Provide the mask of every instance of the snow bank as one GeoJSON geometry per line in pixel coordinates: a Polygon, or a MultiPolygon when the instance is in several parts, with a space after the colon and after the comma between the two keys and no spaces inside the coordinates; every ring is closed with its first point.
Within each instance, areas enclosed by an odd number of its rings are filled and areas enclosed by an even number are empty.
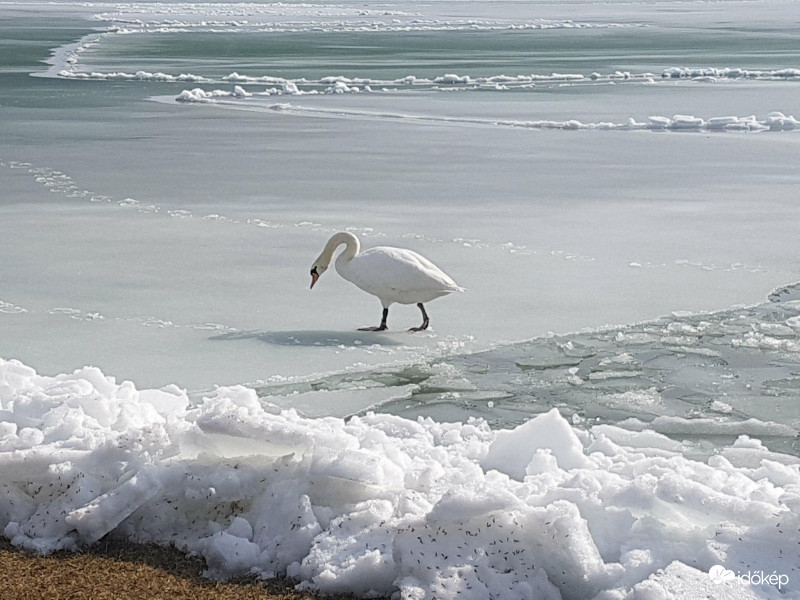
{"type": "MultiPolygon", "coordinates": [[[[644,123],[631,117],[624,122],[585,122],[575,119],[557,121],[553,120],[504,120],[425,115],[421,116],[386,112],[380,113],[349,110],[336,112],[340,116],[358,116],[372,118],[386,118],[394,120],[480,124],[489,126],[547,130],[651,131],[698,132],[756,132],[771,131],[776,132],[800,130],[800,120],[777,111],[769,113],[763,120],[753,115],[740,117],[736,116],[713,117],[706,119],[690,115],[651,116],[644,123]]],[[[362,93],[374,91],[370,85],[354,86],[354,81],[343,78],[326,78],[323,82],[328,86],[320,90],[300,90],[294,82],[286,81],[280,89],[274,87],[254,94],[237,85],[233,91],[219,90],[207,91],[201,88],[183,91],[174,99],[179,102],[214,103],[221,99],[239,99],[255,96],[362,93]]],[[[437,79],[437,83],[443,85],[473,85],[471,78],[451,74],[437,79]]],[[[332,109],[299,107],[293,107],[294,112],[334,112],[332,109]]],[[[503,89],[504,84],[497,82],[479,84],[481,89],[503,89]]],[[[409,85],[417,85],[415,80],[409,85]]]]}
{"type": "Polygon", "coordinates": [[[701,68],[673,67],[664,70],[662,73],[662,78],[683,79],[714,79],[718,78],[729,79],[749,79],[772,80],[793,80],[800,79],[800,69],[790,68],[774,70],[758,70],[739,68],[719,68],[707,67],[701,68]]]}
{"type": "Polygon", "coordinates": [[[498,123],[511,126],[538,129],[595,130],[705,131],[740,131],[747,132],[770,131],[788,131],[800,129],[800,122],[794,116],[787,116],[779,112],[772,112],[764,119],[759,120],[754,116],[727,116],[705,119],[691,115],[657,116],[650,116],[645,123],[632,118],[623,123],[603,122],[582,122],[577,120],[557,121],[544,120],[530,121],[503,121],[498,123]]]}
{"type": "Polygon", "coordinates": [[[181,389],[139,390],[88,367],[69,375],[47,377],[18,362],[0,360],[0,528],[14,544],[41,552],[77,548],[107,535],[143,542],[172,544],[205,557],[209,576],[222,578],[249,573],[267,577],[286,572],[308,588],[410,598],[606,599],[667,597],[667,590],[681,588],[683,597],[764,598],[781,592],[800,593],[800,459],[767,451],[758,441],[744,436],[703,463],[681,455],[680,444],[652,431],[631,431],[608,425],[585,431],[575,429],[554,409],[511,430],[492,431],[483,420],[446,423],[373,414],[347,421],[335,418],[308,419],[260,400],[254,391],[243,387],[219,388],[194,406],[181,389]],[[754,571],[785,576],[756,586],[743,575],[754,571]]]}
{"type": "Polygon", "coordinates": [[[183,90],[174,100],[181,102],[209,103],[221,98],[243,98],[250,97],[254,94],[247,92],[243,87],[236,85],[232,91],[218,90],[206,91],[201,88],[195,88],[191,90],[183,90]]]}
{"type": "Polygon", "coordinates": [[[198,75],[188,74],[183,74],[175,75],[158,72],[138,71],[134,73],[116,72],[81,72],[65,69],[58,72],[58,77],[67,78],[89,80],[126,81],[145,81],[175,83],[195,83],[208,82],[210,80],[198,75]]]}
{"type": "MultiPolygon", "coordinates": [[[[318,79],[299,78],[294,80],[271,75],[244,75],[235,71],[221,77],[213,77],[190,73],[174,74],[141,70],[134,72],[110,72],[79,70],[79,59],[84,51],[99,44],[103,36],[87,36],[85,41],[57,49],[50,61],[53,65],[47,73],[51,76],[88,80],[212,83],[264,84],[284,88],[287,84],[304,88],[306,93],[330,87],[337,83],[353,86],[396,89],[409,86],[453,90],[521,90],[533,88],[536,84],[551,85],[579,84],[584,85],[633,84],[645,84],[652,85],[658,83],[659,76],[651,72],[616,71],[608,73],[542,73],[507,75],[471,76],[466,74],[448,73],[432,77],[422,77],[411,75],[396,79],[352,78],[339,75],[322,77],[318,79]]],[[[687,80],[697,83],[715,83],[719,81],[744,79],[752,80],[797,82],[800,78],[800,69],[785,69],[769,71],[757,71],[738,68],[712,68],[694,69],[674,67],[662,71],[660,81],[666,84],[674,80],[687,80]]]]}

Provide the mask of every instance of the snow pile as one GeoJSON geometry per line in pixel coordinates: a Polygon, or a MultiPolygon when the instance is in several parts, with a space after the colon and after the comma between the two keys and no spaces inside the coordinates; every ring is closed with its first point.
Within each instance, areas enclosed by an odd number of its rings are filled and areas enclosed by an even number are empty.
{"type": "MultiPolygon", "coordinates": [[[[299,90],[296,84],[290,81],[284,81],[279,89],[278,87],[269,88],[260,92],[249,92],[239,85],[236,85],[232,91],[218,89],[209,91],[199,88],[194,88],[190,90],[184,90],[174,99],[179,102],[212,103],[221,99],[240,99],[255,96],[298,95],[314,95],[320,93],[316,90],[308,91],[303,91],[299,90]]],[[[359,88],[349,88],[344,85],[342,91],[338,91],[337,87],[333,86],[325,91],[328,93],[359,92],[359,88]]],[[[372,91],[368,87],[366,91],[372,91]]]]}
{"type": "MultiPolygon", "coordinates": [[[[322,83],[330,83],[330,85],[324,89],[324,93],[330,94],[360,93],[362,90],[361,86],[351,85],[352,81],[344,78],[324,78],[322,83]]],[[[369,85],[363,87],[363,91],[370,92],[372,91],[369,85]]]]}
{"type": "Polygon", "coordinates": [[[787,116],[780,112],[770,112],[765,119],[760,120],[753,116],[727,116],[705,119],[691,115],[657,116],[650,116],[645,123],[632,118],[623,123],[605,122],[582,122],[578,120],[557,121],[547,120],[525,121],[501,121],[497,124],[519,127],[537,129],[594,130],[640,130],[663,131],[733,131],[748,132],[771,131],[788,131],[800,129],[800,121],[792,116],[787,116]]]}
{"type": "Polygon", "coordinates": [[[790,68],[771,70],[756,70],[740,68],[719,68],[707,67],[703,68],[674,67],[663,70],[662,78],[683,79],[746,79],[773,80],[791,80],[800,79],[800,69],[790,68]]]}
{"type": "MultiPolygon", "coordinates": [[[[322,77],[318,79],[297,78],[293,80],[271,75],[244,75],[234,71],[222,77],[214,77],[188,73],[178,75],[141,70],[130,72],[79,71],[79,60],[82,53],[99,43],[99,37],[87,37],[83,42],[62,47],[56,50],[50,62],[54,65],[48,72],[51,76],[83,80],[209,83],[267,84],[286,93],[299,93],[287,91],[286,87],[302,87],[301,93],[318,93],[336,86],[397,89],[410,86],[428,89],[443,89],[451,91],[490,90],[524,90],[534,88],[538,84],[548,85],[635,84],[656,84],[659,76],[651,72],[615,71],[611,73],[563,73],[474,76],[450,73],[432,77],[422,77],[411,75],[396,79],[352,78],[339,75],[322,77]]],[[[785,69],[770,71],[755,71],[738,68],[715,68],[693,69],[673,67],[663,70],[659,79],[668,84],[671,80],[689,80],[693,82],[714,83],[718,81],[742,79],[793,82],[800,79],[800,69],[785,69]]]]}
{"type": "Polygon", "coordinates": [[[585,21],[575,21],[571,19],[536,19],[515,21],[471,18],[424,18],[416,11],[392,9],[382,5],[371,9],[368,5],[324,4],[272,2],[263,4],[247,2],[220,3],[216,2],[200,3],[172,2],[147,5],[98,5],[104,8],[112,7],[114,12],[103,12],[93,15],[94,20],[107,23],[110,31],[126,35],[149,33],[182,33],[193,30],[216,32],[292,32],[323,31],[369,32],[483,31],[621,28],[644,27],[640,23],[585,21]]]}
{"type": "Polygon", "coordinates": [[[283,85],[288,81],[290,81],[280,77],[268,76],[261,76],[257,77],[242,75],[237,72],[233,72],[228,75],[221,78],[223,81],[235,83],[261,83],[275,85],[283,85]]]}
{"type": "Polygon", "coordinates": [[[354,419],[308,419],[261,401],[253,390],[242,387],[220,388],[193,406],[181,389],[137,390],[129,381],[119,384],[89,366],[70,375],[47,377],[16,361],[0,361],[0,526],[14,544],[42,552],[78,547],[109,534],[142,542],[171,543],[205,557],[213,578],[253,573],[267,577],[286,572],[314,589],[417,598],[599,599],[664,598],[668,589],[681,589],[684,597],[753,598],[800,592],[800,459],[767,451],[757,440],[744,436],[703,463],[683,456],[680,443],[652,431],[629,431],[610,425],[577,431],[554,409],[510,430],[493,432],[483,420],[446,423],[373,414],[354,419]],[[743,575],[756,572],[781,575],[755,585],[743,575]]]}
{"type": "Polygon", "coordinates": [[[160,72],[150,72],[141,70],[134,73],[116,72],[107,73],[103,72],[82,72],[65,69],[58,72],[58,77],[67,78],[89,80],[124,81],[143,81],[173,83],[198,83],[211,81],[204,77],[192,74],[185,74],[173,75],[160,72]]]}
{"type": "Polygon", "coordinates": [[[23,314],[27,312],[27,309],[6,301],[0,300],[0,313],[11,314],[23,314]]]}
{"type": "Polygon", "coordinates": [[[218,90],[206,91],[201,88],[195,88],[191,90],[183,90],[174,100],[181,102],[209,103],[222,98],[243,98],[250,97],[254,94],[248,92],[241,87],[237,85],[233,91],[218,90]]]}

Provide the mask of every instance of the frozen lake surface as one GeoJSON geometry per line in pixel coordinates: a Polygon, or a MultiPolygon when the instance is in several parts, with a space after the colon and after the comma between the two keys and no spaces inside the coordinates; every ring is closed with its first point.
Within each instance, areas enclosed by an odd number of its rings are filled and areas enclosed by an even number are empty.
{"type": "Polygon", "coordinates": [[[800,311],[797,194],[800,182],[800,34],[796,1],[664,2],[370,2],[236,3],[0,2],[0,250],[0,465],[0,523],[15,543],[46,551],[112,534],[179,545],[207,556],[213,576],[288,571],[316,588],[422,597],[656,598],[660,587],[768,598],[779,587],[708,583],[710,568],[787,574],[780,592],[800,593],[799,556],[800,311]],[[309,268],[332,232],[353,231],[364,245],[402,245],[429,257],[468,291],[429,303],[430,331],[407,333],[420,319],[415,306],[392,306],[388,332],[357,332],[380,321],[380,303],[331,273],[309,291],[309,268]],[[455,532],[499,519],[535,528],[496,555],[478,550],[500,539],[455,532]],[[411,528],[422,528],[438,566],[434,575],[414,567],[411,528]],[[174,505],[180,516],[158,532],[145,526],[174,505]],[[43,497],[43,486],[92,480],[43,497]],[[446,541],[432,541],[436,527],[451,531],[446,541]],[[574,540],[554,547],[557,532],[574,540]],[[453,527],[448,512],[464,517],[453,527]]]}

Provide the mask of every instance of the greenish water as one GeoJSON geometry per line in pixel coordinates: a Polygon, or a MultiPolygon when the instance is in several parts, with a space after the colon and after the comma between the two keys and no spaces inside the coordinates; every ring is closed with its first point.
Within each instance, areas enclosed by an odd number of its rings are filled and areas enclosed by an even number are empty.
{"type": "Polygon", "coordinates": [[[575,30],[566,35],[560,30],[505,31],[357,32],[194,33],[190,35],[170,33],[117,36],[103,42],[98,50],[89,50],[82,61],[82,69],[108,72],[145,70],[189,73],[218,78],[229,74],[232,68],[241,75],[316,79],[333,75],[391,80],[410,75],[422,78],[430,78],[450,73],[480,77],[499,75],[548,75],[554,72],[588,74],[593,72],[610,73],[619,70],[660,73],[665,68],[676,66],[734,66],[742,68],[762,68],[766,65],[791,65],[800,63],[800,45],[795,31],[748,34],[726,31],[700,35],[690,30],[653,31],[646,27],[636,28],[575,30]]]}

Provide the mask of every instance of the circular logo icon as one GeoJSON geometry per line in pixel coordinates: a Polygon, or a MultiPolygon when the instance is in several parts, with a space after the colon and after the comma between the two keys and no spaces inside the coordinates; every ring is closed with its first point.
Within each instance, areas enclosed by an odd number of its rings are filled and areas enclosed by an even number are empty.
{"type": "Polygon", "coordinates": [[[732,570],[727,569],[721,565],[714,565],[709,571],[709,575],[712,581],[716,584],[722,584],[722,583],[734,580],[736,576],[732,570]]]}

